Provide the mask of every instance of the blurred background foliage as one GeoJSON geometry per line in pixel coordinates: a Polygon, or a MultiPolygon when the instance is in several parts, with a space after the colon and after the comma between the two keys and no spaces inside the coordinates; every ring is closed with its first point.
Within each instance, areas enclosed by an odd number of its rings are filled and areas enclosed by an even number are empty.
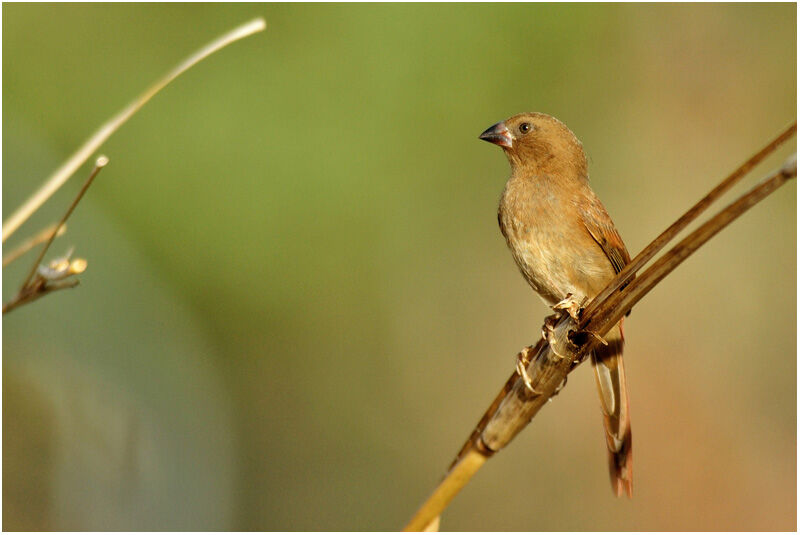
{"type": "MultiPolygon", "coordinates": [[[[390,530],[400,528],[435,485],[482,412],[513,368],[515,352],[536,340],[546,308],[519,276],[496,225],[495,208],[509,170],[501,151],[476,139],[483,128],[522,110],[548,111],[570,126],[588,149],[592,182],[634,255],[722,177],[796,117],[796,5],[563,5],[5,4],[3,10],[3,218],[7,217],[93,130],[192,50],[247,19],[263,14],[269,28],[201,63],[156,97],[102,148],[110,160],[51,252],[54,256],[71,246],[90,263],[80,286],[18,309],[3,321],[3,529],[390,530]]],[[[635,445],[636,498],[614,499],[609,489],[599,405],[588,365],[575,372],[568,387],[509,448],[489,462],[446,512],[444,530],[795,530],[796,519],[796,184],[791,182],[727,229],[654,290],[627,320],[627,356],[635,445]]],[[[89,171],[88,165],[8,242],[9,247],[59,217],[89,171]]],[[[16,290],[32,257],[3,270],[3,300],[16,290]]],[[[765,173],[794,150],[794,140],[756,172],[765,173]]]]}

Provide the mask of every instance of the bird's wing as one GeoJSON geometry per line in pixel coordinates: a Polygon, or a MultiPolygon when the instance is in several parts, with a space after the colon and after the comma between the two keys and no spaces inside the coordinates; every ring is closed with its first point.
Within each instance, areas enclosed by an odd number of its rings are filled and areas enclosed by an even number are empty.
{"type": "Polygon", "coordinates": [[[626,264],[630,262],[630,256],[621,238],[605,208],[596,196],[592,194],[587,196],[584,202],[589,203],[580,212],[585,227],[592,237],[600,246],[610,261],[616,273],[620,272],[626,264]]]}

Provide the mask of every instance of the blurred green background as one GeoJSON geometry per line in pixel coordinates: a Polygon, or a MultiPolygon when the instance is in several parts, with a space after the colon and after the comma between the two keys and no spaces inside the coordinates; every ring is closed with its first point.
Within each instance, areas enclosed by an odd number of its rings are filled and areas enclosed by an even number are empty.
{"type": "MultiPolygon", "coordinates": [[[[476,139],[486,127],[519,111],[545,111],[565,121],[583,142],[589,154],[591,181],[634,255],[721,178],[796,118],[796,5],[776,5],[369,5],[91,5],[5,4],[3,8],[3,213],[4,219],[103,122],[194,49],[253,16],[265,16],[268,29],[205,60],[156,97],[101,149],[110,159],[49,256],[75,248],[90,264],[78,287],[16,310],[3,320],[3,529],[82,530],[391,530],[401,528],[435,484],[510,371],[517,350],[536,341],[546,308],[521,279],[496,225],[496,206],[509,170],[500,150],[476,139]]],[[[635,308],[626,325],[628,374],[635,445],[635,499],[615,499],[610,493],[599,405],[588,365],[574,372],[567,389],[455,499],[442,520],[445,530],[794,530],[796,526],[796,184],[792,182],[758,205],[693,256],[635,308]]],[[[88,164],[6,243],[10,247],[59,217],[89,171],[88,164]]],[[[29,256],[3,271],[3,300],[10,299],[33,259],[29,256]]],[[[794,140],[756,171],[763,175],[796,149],[794,140]]]]}

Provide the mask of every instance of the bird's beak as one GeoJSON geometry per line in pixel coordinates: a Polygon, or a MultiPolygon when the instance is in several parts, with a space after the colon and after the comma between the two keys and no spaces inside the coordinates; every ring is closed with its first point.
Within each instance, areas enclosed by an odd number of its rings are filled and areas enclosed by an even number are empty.
{"type": "Polygon", "coordinates": [[[481,139],[506,148],[512,148],[513,139],[510,132],[503,122],[500,122],[486,129],[479,137],[481,139]]]}

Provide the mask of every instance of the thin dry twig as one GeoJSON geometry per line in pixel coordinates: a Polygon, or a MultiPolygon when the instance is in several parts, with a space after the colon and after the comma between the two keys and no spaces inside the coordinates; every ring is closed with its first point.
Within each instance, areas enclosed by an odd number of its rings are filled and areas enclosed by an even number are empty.
{"type": "Polygon", "coordinates": [[[637,272],[685,228],[759,163],[772,153],[783,143],[789,139],[796,133],[797,125],[796,120],[775,138],[742,164],[685,213],[644,249],[616,275],[615,279],[588,304],[585,312],[588,316],[594,312],[594,308],[611,294],[620,288],[637,272]]]}
{"type": "Polygon", "coordinates": [[[164,77],[151,86],[125,108],[98,129],[67,161],[62,164],[32,196],[2,224],[2,242],[6,241],[53,193],[58,190],[99,147],[133,115],[157,93],[181,74],[208,56],[234,42],[266,29],[265,19],[257,18],[236,28],[213,41],[193,54],[181,63],[164,77]]]}
{"type": "Polygon", "coordinates": [[[92,171],[58,223],[52,227],[46,241],[14,298],[3,305],[2,313],[4,314],[22,305],[54,291],[73,287],[78,284],[78,280],[62,280],[67,277],[81,273],[86,269],[86,261],[81,259],[70,261],[71,251],[64,259],[60,259],[53,262],[50,267],[43,268],[40,263],[57,235],[60,228],[64,228],[66,222],[98,174],[108,163],[108,158],[104,156],[99,156],[92,171]]]}
{"type": "Polygon", "coordinates": [[[35,279],[30,291],[23,293],[17,295],[14,299],[3,305],[2,310],[3,315],[18,307],[36,300],[49,294],[57,291],[75,287],[81,282],[77,279],[73,279],[54,283],[45,284],[42,278],[42,285],[36,284],[39,279],[35,279]]]}
{"type": "MultiPolygon", "coordinates": [[[[585,309],[579,326],[567,313],[556,324],[550,337],[527,351],[536,353],[526,368],[537,395],[532,394],[516,371],[508,380],[459,453],[446,476],[405,527],[405,531],[420,531],[436,524],[442,511],[490,456],[504,447],[527,425],[539,410],[558,390],[568,374],[599,342],[598,337],[586,335],[592,333],[602,336],[660,281],[689,256],[731,222],[790,179],[796,177],[796,156],[792,156],[784,165],[705,223],[656,261],[652,266],[617,293],[612,293],[636,272],[631,269],[627,276],[622,273],[585,309]]],[[[655,254],[683,228],[736,181],[796,131],[796,124],[792,126],[728,177],[649,245],[637,258],[655,254]]],[[[643,266],[649,258],[638,264],[643,266]]]]}
{"type": "Polygon", "coordinates": [[[21,286],[21,291],[25,289],[29,284],[43,258],[56,236],[56,229],[62,226],[70,216],[92,183],[99,172],[107,165],[109,161],[107,157],[102,155],[97,158],[94,168],[63,216],[56,227],[52,232],[37,258],[34,262],[30,271],[21,286]]]}
{"type": "Polygon", "coordinates": [[[624,291],[610,296],[597,305],[593,314],[582,319],[578,331],[598,332],[602,335],[605,331],[600,331],[599,326],[604,325],[612,326],[621,319],[626,312],[679,264],[691,254],[739,216],[789,180],[796,177],[796,156],[792,155],[780,170],[775,171],[761,181],[754,187],[705,223],[670,250],[627,286],[624,291]]]}
{"type": "Polygon", "coordinates": [[[6,267],[36,246],[49,239],[53,231],[56,230],[56,237],[60,237],[66,232],[67,226],[63,225],[58,227],[55,223],[44,228],[35,235],[30,237],[13,250],[4,256],[2,262],[2,267],[6,267]]]}

